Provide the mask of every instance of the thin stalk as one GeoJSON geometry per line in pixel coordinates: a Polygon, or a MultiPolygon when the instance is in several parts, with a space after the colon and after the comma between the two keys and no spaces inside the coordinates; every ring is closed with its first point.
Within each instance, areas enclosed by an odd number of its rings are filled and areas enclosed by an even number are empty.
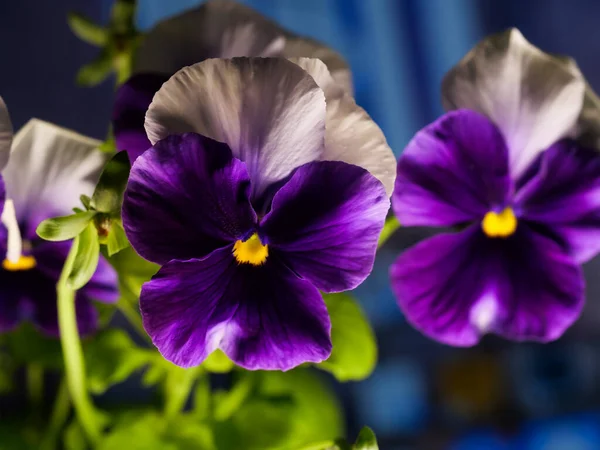
{"type": "Polygon", "coordinates": [[[80,338],[78,330],[75,309],[75,291],[68,286],[67,279],[72,269],[80,239],[76,237],[73,243],[57,285],[59,330],[65,365],[65,371],[69,392],[74,405],[78,420],[91,443],[98,443],[101,433],[95,410],[87,389],[85,366],[80,338]]]}
{"type": "Polygon", "coordinates": [[[167,419],[172,418],[183,410],[188,400],[195,381],[201,371],[201,367],[197,367],[186,369],[182,369],[178,367],[174,367],[167,376],[165,388],[165,405],[164,413],[167,419]]]}
{"type": "Polygon", "coordinates": [[[70,402],[68,387],[66,380],[63,378],[60,384],[55,401],[46,433],[40,445],[40,450],[55,450],[57,446],[57,442],[59,437],[60,432],[67,420],[69,415],[71,403],[70,402]]]}
{"type": "Polygon", "coordinates": [[[41,407],[43,399],[44,379],[44,370],[40,365],[34,364],[29,364],[26,369],[26,378],[27,390],[33,414],[37,415],[41,407]]]}

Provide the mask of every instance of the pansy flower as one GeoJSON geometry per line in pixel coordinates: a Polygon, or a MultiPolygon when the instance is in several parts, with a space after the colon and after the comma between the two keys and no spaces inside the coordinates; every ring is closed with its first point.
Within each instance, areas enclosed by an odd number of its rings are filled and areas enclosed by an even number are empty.
{"type": "MultiPolygon", "coordinates": [[[[58,327],[56,286],[70,247],[70,242],[47,242],[36,236],[36,229],[41,221],[52,217],[72,214],[72,208],[78,204],[80,195],[92,193],[106,159],[97,148],[100,142],[33,118],[14,137],[9,163],[2,172],[7,194],[15,220],[8,223],[9,254],[3,260],[0,270],[0,332],[9,331],[26,319],[47,335],[58,336],[58,327]]],[[[98,267],[90,282],[76,294],[76,313],[80,332],[85,334],[95,330],[97,323],[97,313],[92,301],[115,302],[118,297],[116,272],[101,258],[98,267]]],[[[0,146],[3,135],[0,127],[0,146]]]]}
{"type": "Polygon", "coordinates": [[[229,58],[242,56],[257,57],[312,57],[321,59],[327,66],[340,88],[352,93],[351,75],[347,65],[339,54],[318,42],[311,39],[294,35],[252,9],[230,0],[210,0],[200,6],[160,22],[148,32],[136,53],[134,61],[134,76],[121,87],[117,93],[113,113],[113,123],[117,149],[127,151],[132,161],[151,146],[144,132],[144,117],[155,93],[168,78],[182,68],[210,58],[229,58]]]}
{"type": "Polygon", "coordinates": [[[398,163],[393,208],[400,222],[406,226],[454,227],[454,229],[420,242],[400,256],[391,269],[393,290],[408,321],[425,334],[444,343],[461,346],[475,345],[483,333],[494,333],[513,340],[551,341],[561,336],[580,314],[584,300],[584,281],[580,265],[596,255],[600,249],[600,153],[578,139],[583,129],[590,131],[590,115],[599,114],[582,108],[586,83],[572,60],[547,55],[526,41],[516,29],[486,39],[472,50],[446,77],[442,85],[444,106],[451,111],[419,132],[408,145],[398,163]],[[586,126],[577,120],[586,115],[586,126]]]}
{"type": "Polygon", "coordinates": [[[200,364],[214,349],[221,349],[240,366],[249,369],[289,369],[305,362],[320,362],[331,354],[330,319],[320,292],[341,292],[359,285],[372,270],[378,237],[389,208],[389,196],[395,175],[395,160],[380,129],[352,99],[341,93],[322,61],[314,59],[297,60],[296,64],[282,58],[234,58],[230,60],[211,59],[181,70],[159,89],[146,115],[146,130],[153,147],[142,154],[133,165],[124,198],[123,223],[132,246],[143,257],[162,266],[156,276],[142,288],[140,303],[144,326],[161,353],[171,362],[184,367],[200,364]]]}
{"type": "MultiPolygon", "coordinates": [[[[3,260],[7,257],[8,246],[8,225],[15,222],[12,205],[9,201],[8,207],[5,207],[6,203],[6,191],[5,184],[1,175],[1,172],[8,162],[13,135],[12,125],[6,104],[0,96],[0,259],[3,260]]],[[[8,256],[12,259],[18,258],[18,249],[12,251],[13,254],[8,256]]]]}

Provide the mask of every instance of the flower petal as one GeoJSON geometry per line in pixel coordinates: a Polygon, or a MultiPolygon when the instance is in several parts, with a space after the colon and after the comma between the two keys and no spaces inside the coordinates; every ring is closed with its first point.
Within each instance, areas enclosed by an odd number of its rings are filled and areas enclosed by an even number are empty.
{"type": "Polygon", "coordinates": [[[384,184],[388,197],[392,194],[396,172],[396,159],[382,131],[364,110],[356,104],[353,98],[344,92],[344,88],[336,82],[323,62],[313,58],[291,58],[290,60],[308,72],[325,93],[326,101],[326,126],[325,149],[321,160],[341,161],[351,164],[357,165],[366,169],[384,184]]]}
{"type": "Polygon", "coordinates": [[[2,174],[6,183],[7,196],[13,200],[19,222],[25,222],[39,214],[39,210],[51,211],[57,215],[66,215],[72,213],[72,208],[80,204],[79,198],[82,194],[91,195],[107,157],[97,149],[101,142],[36,119],[31,119],[15,136],[10,160],[2,174]]]}
{"type": "Polygon", "coordinates": [[[303,164],[320,158],[323,153],[325,129],[325,101],[323,92],[308,73],[289,61],[282,59],[236,58],[231,60],[209,60],[183,69],[175,74],[157,93],[146,115],[146,130],[150,141],[154,143],[170,135],[193,131],[229,145],[234,156],[245,162],[252,182],[252,199],[258,199],[268,186],[288,176],[292,170],[303,164]]]}
{"type": "Polygon", "coordinates": [[[488,37],[467,54],[446,76],[442,84],[442,94],[444,106],[447,110],[465,108],[476,110],[488,116],[502,131],[510,150],[510,168],[515,177],[519,176],[542,150],[568,134],[574,125],[582,109],[585,83],[580,74],[575,73],[564,59],[550,56],[529,43],[517,29],[510,30],[488,37]]]}
{"type": "Polygon", "coordinates": [[[261,57],[278,56],[283,50],[285,42],[282,28],[247,6],[228,0],[213,0],[160,22],[148,32],[137,51],[134,66],[134,72],[157,72],[171,75],[184,67],[203,61],[209,58],[229,58],[239,56],[252,56],[261,57]]]}
{"type": "Polygon", "coordinates": [[[523,218],[549,228],[549,232],[568,248],[569,253],[580,263],[586,262],[600,252],[600,155],[597,150],[579,147],[574,141],[564,140],[553,145],[540,156],[539,167],[535,174],[515,196],[523,218]]]}
{"type": "Polygon", "coordinates": [[[289,269],[270,258],[264,266],[238,265],[232,256],[232,247],[217,250],[202,260],[172,261],[165,265],[151,281],[143,286],[140,303],[145,328],[164,357],[183,368],[198,365],[215,349],[220,348],[237,364],[247,369],[273,369],[286,370],[305,362],[320,362],[329,356],[331,349],[329,317],[323,300],[318,291],[309,283],[297,278],[289,269]]]}
{"type": "Polygon", "coordinates": [[[491,209],[503,207],[512,188],[508,170],[508,154],[505,143],[499,131],[488,119],[473,111],[461,110],[448,113],[416,134],[399,159],[396,182],[392,202],[395,213],[401,224],[408,226],[450,226],[473,220],[480,220],[491,209]]]}
{"type": "Polygon", "coordinates": [[[300,167],[274,197],[271,212],[263,219],[260,230],[266,238],[270,251],[277,253],[289,268],[321,290],[327,292],[338,292],[355,288],[367,277],[372,270],[378,241],[389,207],[389,201],[382,184],[365,170],[360,167],[340,162],[313,162],[300,167]]]}
{"type": "Polygon", "coordinates": [[[168,79],[166,75],[151,73],[142,73],[132,77],[118,89],[113,109],[113,130],[118,151],[126,150],[132,163],[142,153],[152,146],[144,129],[145,116],[155,94],[168,79]]]}
{"type": "Polygon", "coordinates": [[[162,265],[173,259],[201,258],[217,249],[244,237],[254,227],[256,216],[248,199],[250,183],[244,163],[232,157],[231,152],[227,145],[193,133],[187,133],[181,136],[173,135],[159,142],[140,156],[133,165],[125,194],[122,213],[124,228],[133,247],[145,259],[162,265]]]}
{"type": "Polygon", "coordinates": [[[483,234],[478,225],[473,225],[461,232],[453,234],[441,234],[417,244],[400,256],[391,268],[392,287],[400,307],[412,325],[431,338],[450,345],[469,346],[476,344],[484,332],[492,332],[514,340],[531,340],[545,342],[557,339],[579,317],[583,304],[583,278],[581,268],[552,240],[534,232],[523,223],[514,235],[507,239],[490,239],[483,234]]]}
{"type": "Polygon", "coordinates": [[[8,110],[5,103],[0,96],[0,170],[4,169],[8,161],[10,152],[13,135],[13,129],[8,110]]]}

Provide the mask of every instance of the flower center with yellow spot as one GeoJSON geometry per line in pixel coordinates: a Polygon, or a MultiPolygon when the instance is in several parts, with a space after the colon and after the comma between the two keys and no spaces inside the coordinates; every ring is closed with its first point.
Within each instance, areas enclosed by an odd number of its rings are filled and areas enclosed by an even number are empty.
{"type": "Polygon", "coordinates": [[[18,261],[14,262],[7,259],[4,260],[2,264],[3,269],[10,271],[27,271],[35,268],[37,263],[35,258],[32,256],[27,256],[21,255],[18,261]]]}
{"type": "Polygon", "coordinates": [[[489,237],[498,237],[505,238],[513,234],[516,230],[518,221],[511,207],[508,207],[498,213],[494,211],[489,211],[484,217],[482,223],[482,228],[485,234],[489,237]]]}
{"type": "Polygon", "coordinates": [[[256,232],[245,241],[239,240],[234,244],[233,250],[233,254],[238,263],[246,263],[258,266],[264,264],[268,256],[268,245],[264,245],[256,232]]]}

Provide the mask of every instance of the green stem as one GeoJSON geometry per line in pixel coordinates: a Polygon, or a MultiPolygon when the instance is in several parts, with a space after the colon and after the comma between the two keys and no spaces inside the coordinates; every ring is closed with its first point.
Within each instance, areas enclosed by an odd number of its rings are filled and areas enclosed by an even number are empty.
{"type": "Polygon", "coordinates": [[[172,418],[184,409],[197,376],[202,371],[200,367],[184,369],[174,366],[167,376],[165,391],[166,399],[164,413],[167,418],[172,418]]]}
{"type": "Polygon", "coordinates": [[[64,266],[57,286],[58,306],[58,314],[61,343],[64,357],[66,378],[71,398],[73,402],[78,419],[89,440],[93,443],[99,442],[101,431],[96,418],[96,413],[87,389],[85,366],[80,338],[78,330],[75,309],[75,291],[69,287],[67,281],[73,266],[79,243],[78,236],[74,241],[64,266]]]}
{"type": "Polygon", "coordinates": [[[68,387],[66,380],[64,378],[60,384],[52,412],[49,424],[44,437],[40,446],[40,450],[55,450],[60,432],[67,420],[70,409],[70,401],[68,387]]]}
{"type": "Polygon", "coordinates": [[[381,248],[385,243],[393,234],[400,226],[398,219],[394,216],[392,216],[387,219],[381,232],[378,244],[378,248],[381,248]]]}
{"type": "Polygon", "coordinates": [[[31,405],[32,411],[35,415],[39,412],[43,399],[44,372],[42,367],[36,364],[29,364],[26,369],[26,378],[27,390],[31,405]]]}
{"type": "Polygon", "coordinates": [[[121,298],[117,305],[118,308],[125,317],[140,336],[146,340],[151,341],[150,337],[146,332],[143,325],[141,317],[138,311],[134,308],[132,303],[125,298],[121,298]]]}
{"type": "Polygon", "coordinates": [[[336,442],[331,440],[327,440],[329,441],[324,441],[317,443],[310,444],[299,449],[300,450],[326,450],[332,448],[336,445],[336,442]]]}

